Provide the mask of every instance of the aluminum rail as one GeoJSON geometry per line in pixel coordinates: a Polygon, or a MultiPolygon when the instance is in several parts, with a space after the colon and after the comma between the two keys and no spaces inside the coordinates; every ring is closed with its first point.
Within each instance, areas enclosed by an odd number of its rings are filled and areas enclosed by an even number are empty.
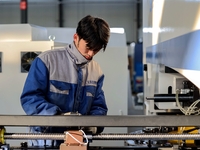
{"type": "Polygon", "coordinates": [[[83,126],[87,127],[88,126],[92,127],[94,126],[99,127],[103,126],[104,127],[149,127],[170,126],[200,126],[200,117],[196,115],[190,116],[189,115],[185,116],[186,115],[180,116],[166,116],[168,115],[152,116],[139,115],[133,116],[135,115],[119,116],[67,116],[36,116],[16,115],[0,115],[0,126],[67,126],[65,127],[72,126],[83,126]]]}
{"type": "MultiPolygon", "coordinates": [[[[86,135],[85,139],[86,138],[94,140],[196,140],[200,139],[200,134],[168,134],[170,133],[163,134],[159,133],[157,134],[106,134],[90,135],[86,135]]],[[[38,134],[30,133],[10,133],[4,135],[4,139],[34,139],[53,140],[64,140],[65,135],[63,134],[45,133],[38,134]]]]}

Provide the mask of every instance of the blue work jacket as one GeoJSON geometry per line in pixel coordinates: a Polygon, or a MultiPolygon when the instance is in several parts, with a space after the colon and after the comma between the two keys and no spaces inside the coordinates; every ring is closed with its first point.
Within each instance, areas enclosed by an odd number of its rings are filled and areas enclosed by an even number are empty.
{"type": "MultiPolygon", "coordinates": [[[[102,90],[104,75],[98,63],[93,60],[88,60],[80,54],[73,43],[68,45],[64,48],[46,51],[37,56],[32,63],[24,85],[24,87],[21,96],[21,104],[23,109],[27,115],[54,115],[69,112],[77,112],[83,115],[107,115],[107,107],[103,90],[102,90]]],[[[42,132],[47,129],[38,128],[34,128],[36,132],[42,132]]]]}

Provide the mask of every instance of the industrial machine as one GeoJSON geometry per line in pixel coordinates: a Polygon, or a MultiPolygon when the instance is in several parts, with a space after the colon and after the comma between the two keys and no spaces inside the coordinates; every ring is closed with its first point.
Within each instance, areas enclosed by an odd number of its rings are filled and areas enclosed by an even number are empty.
{"type": "MultiPolygon", "coordinates": [[[[149,68],[154,74],[154,76],[151,81],[151,82],[155,83],[151,86],[154,90],[154,94],[152,97],[148,95],[145,102],[146,113],[150,115],[173,115],[178,116],[187,115],[191,117],[194,115],[199,115],[199,100],[199,82],[196,75],[198,74],[200,67],[196,64],[199,64],[199,60],[197,57],[199,54],[198,45],[198,38],[200,35],[200,30],[196,30],[176,37],[165,41],[146,48],[146,61],[152,66],[146,65],[146,72],[149,68]],[[180,55],[182,57],[176,57],[180,55]]],[[[188,127],[180,125],[176,127],[165,128],[165,127],[158,130],[153,128],[153,132],[157,131],[163,133],[163,132],[172,133],[199,133],[199,125],[195,126],[195,125],[188,127]]],[[[183,140],[179,141],[168,141],[172,144],[177,144],[183,146],[182,144],[188,148],[195,147],[195,148],[199,147],[199,141],[192,140],[188,140],[184,141],[183,140]]]]}
{"type": "MultiPolygon", "coordinates": [[[[147,63],[151,63],[155,70],[154,69],[155,76],[154,80],[158,81],[154,84],[155,93],[153,97],[146,97],[147,102],[149,100],[148,113],[162,114],[162,113],[166,114],[169,113],[189,115],[198,115],[199,113],[198,105],[199,101],[199,89],[200,85],[197,76],[199,68],[198,63],[199,65],[199,59],[196,57],[199,55],[198,46],[198,40],[196,40],[200,35],[200,30],[197,30],[171,39],[147,48],[146,53],[146,57],[147,63]],[[190,45],[195,45],[191,49],[190,45]],[[182,57],[176,57],[180,55],[182,57]],[[159,93],[162,91],[164,93],[159,93]]],[[[147,70],[149,69],[147,64],[147,70]]]]}
{"type": "Polygon", "coordinates": [[[199,67],[199,52],[198,48],[199,46],[198,42],[199,34],[199,15],[196,10],[199,10],[199,1],[188,0],[184,1],[177,1],[158,0],[150,1],[152,0],[143,2],[144,12],[143,25],[144,57],[143,55],[144,63],[144,71],[145,69],[144,78],[145,86],[144,91],[145,103],[144,101],[145,109],[145,115],[161,115],[165,114],[176,115],[198,115],[198,108],[199,90],[200,86],[198,78],[200,68],[199,67]],[[191,12],[187,13],[183,9],[190,6],[191,12]],[[181,14],[184,13],[191,21],[186,20],[181,14]]]}
{"type": "MultiPolygon", "coordinates": [[[[190,118],[198,117],[199,113],[199,90],[200,86],[198,77],[200,69],[199,66],[199,41],[198,43],[199,35],[199,15],[196,10],[199,10],[199,1],[182,1],[174,0],[176,1],[158,0],[152,0],[143,2],[144,13],[143,18],[144,22],[143,27],[144,58],[144,83],[145,81],[144,90],[144,108],[145,115],[152,115],[163,118],[162,121],[166,119],[166,115],[175,116],[179,118],[186,116],[190,118]],[[185,12],[184,8],[190,8],[190,12],[185,12]],[[185,19],[186,15],[190,20],[185,19]]],[[[194,122],[189,126],[185,126],[181,123],[176,126],[167,127],[165,126],[160,126],[159,128],[153,127],[146,128],[144,132],[151,132],[174,134],[184,134],[188,133],[193,134],[199,134],[199,125],[194,122]]],[[[167,144],[176,145],[178,149],[199,149],[199,141],[195,139],[186,140],[183,138],[179,140],[172,140],[172,139],[165,141],[160,140],[160,143],[167,144]]],[[[173,120],[169,119],[168,121],[173,124],[173,120]]],[[[184,120],[182,121],[186,122],[189,120],[184,120]]]]}

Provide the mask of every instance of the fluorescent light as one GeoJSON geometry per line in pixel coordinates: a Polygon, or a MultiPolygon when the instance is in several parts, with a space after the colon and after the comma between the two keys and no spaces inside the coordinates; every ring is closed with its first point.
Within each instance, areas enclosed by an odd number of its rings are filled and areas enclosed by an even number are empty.
{"type": "Polygon", "coordinates": [[[156,33],[169,32],[174,32],[174,28],[172,28],[168,27],[170,28],[166,27],[164,28],[143,28],[143,32],[146,33],[156,33]]]}
{"type": "Polygon", "coordinates": [[[124,32],[124,28],[110,28],[110,31],[113,33],[118,33],[123,34],[124,32]]]}

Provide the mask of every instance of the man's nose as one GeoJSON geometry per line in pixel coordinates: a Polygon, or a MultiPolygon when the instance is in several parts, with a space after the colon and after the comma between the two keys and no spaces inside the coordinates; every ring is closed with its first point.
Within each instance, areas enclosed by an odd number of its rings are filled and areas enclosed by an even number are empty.
{"type": "Polygon", "coordinates": [[[94,56],[94,51],[90,50],[88,51],[88,55],[93,56],[94,56]]]}

